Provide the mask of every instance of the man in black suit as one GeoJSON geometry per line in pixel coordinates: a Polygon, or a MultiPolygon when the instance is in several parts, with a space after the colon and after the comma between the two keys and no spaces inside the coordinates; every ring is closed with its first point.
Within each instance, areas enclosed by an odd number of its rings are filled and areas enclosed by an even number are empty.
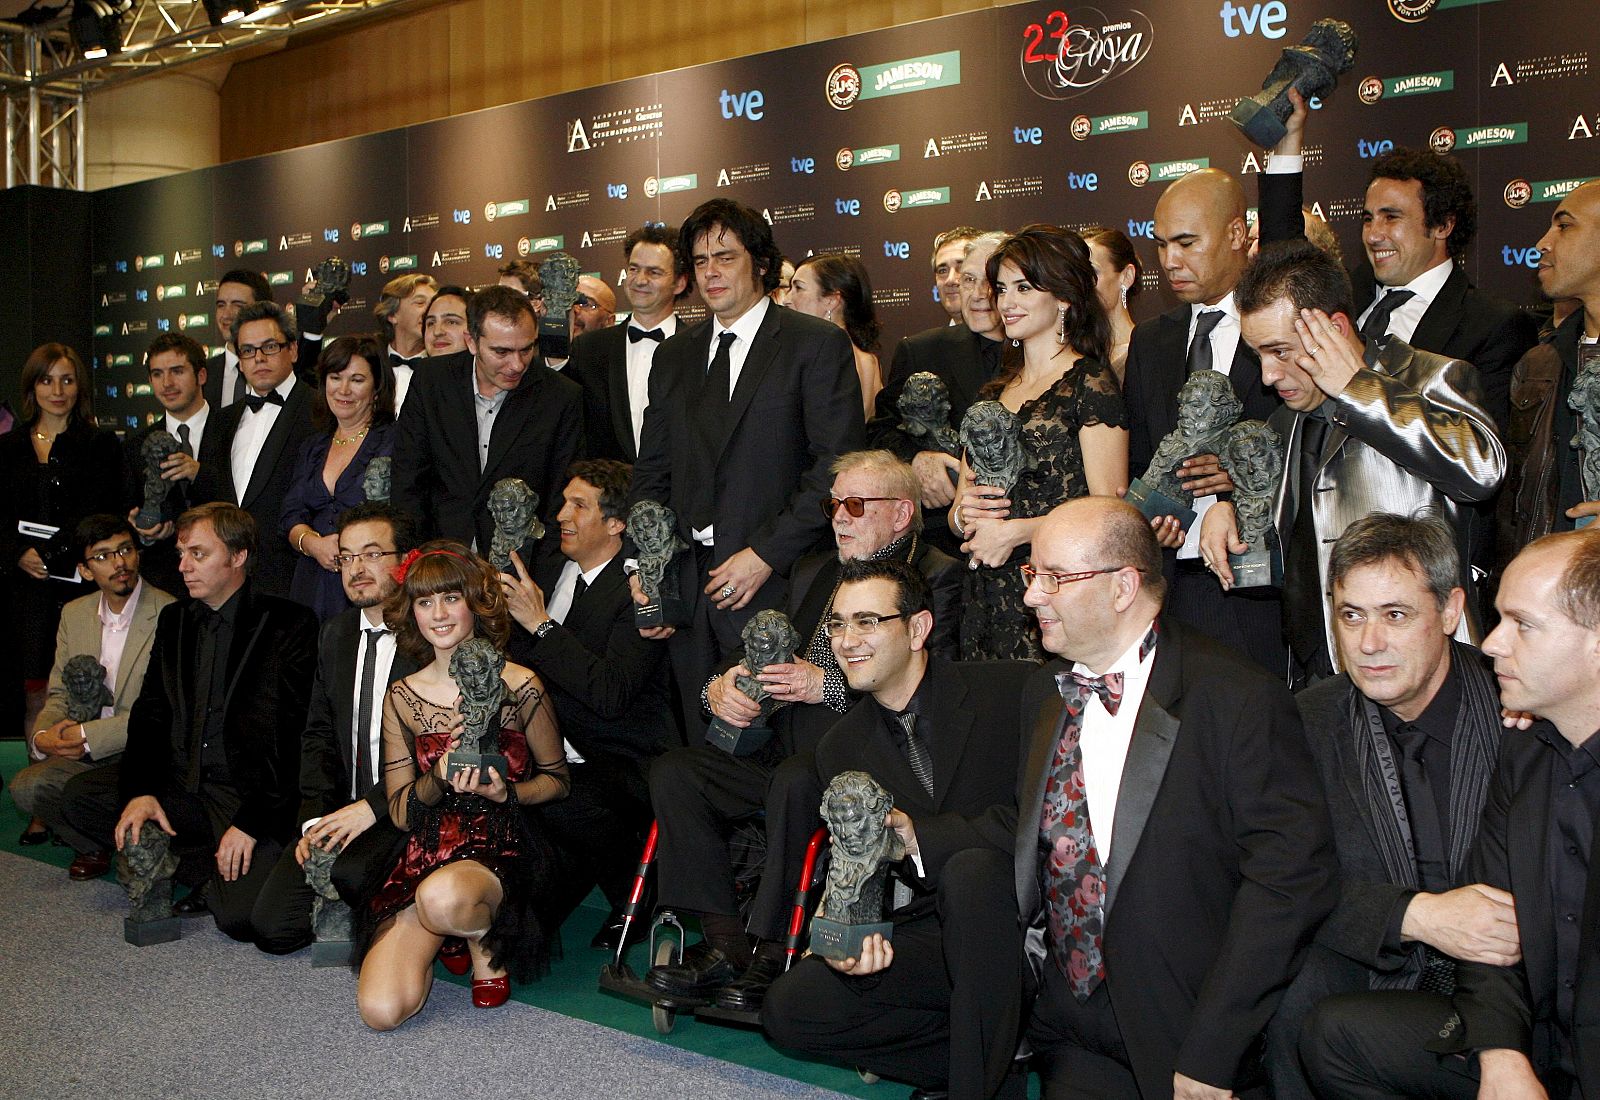
{"type": "Polygon", "coordinates": [[[240,360],[250,389],[243,399],[222,410],[204,434],[194,489],[196,500],[233,502],[248,511],[256,521],[257,543],[252,558],[253,588],[264,595],[288,596],[296,555],[279,531],[279,518],[302,441],[312,433],[311,408],[313,401],[311,387],[300,380],[293,369],[295,348],[286,311],[271,301],[250,304],[239,311],[235,322],[240,360]]]}
{"type": "Polygon", "coordinates": [[[566,744],[571,787],[567,798],[538,808],[556,840],[575,854],[574,872],[555,911],[565,915],[598,883],[613,910],[593,945],[614,947],[638,854],[651,819],[646,772],[650,761],[677,742],[662,647],[639,635],[621,550],[631,472],[625,464],[603,459],[581,461],[572,465],[557,520],[560,543],[526,566],[515,558],[516,576],[504,578],[509,610],[515,622],[508,651],[513,660],[535,670],[545,684],[566,744]]]}
{"type": "Polygon", "coordinates": [[[875,399],[874,414],[867,426],[869,445],[891,451],[912,464],[921,484],[924,528],[933,544],[958,557],[960,541],[948,530],[947,511],[955,498],[951,473],[959,471],[959,457],[928,448],[928,440],[914,438],[903,430],[897,404],[912,373],[929,372],[943,380],[950,399],[950,428],[957,429],[979,390],[999,372],[1003,342],[1003,327],[994,305],[984,265],[1005,234],[987,231],[965,241],[959,281],[960,325],[940,325],[903,339],[896,349],[887,383],[875,399]]]}
{"type": "Polygon", "coordinates": [[[980,235],[980,231],[970,226],[962,225],[946,229],[935,235],[930,260],[935,288],[935,297],[947,316],[946,327],[954,327],[963,323],[960,289],[960,278],[963,273],[968,244],[980,235]]]}
{"type": "MultiPolygon", "coordinates": [[[[890,792],[897,810],[922,822],[941,814],[973,817],[1013,798],[1020,738],[1015,699],[1035,666],[1030,662],[956,663],[930,656],[926,643],[933,627],[928,586],[920,573],[897,561],[847,563],[829,616],[834,651],[860,700],[819,742],[812,767],[818,793],[841,771],[866,771],[890,792]]],[[[894,908],[892,944],[874,936],[861,956],[842,963],[807,957],[774,982],[763,1003],[763,1024],[777,1045],[832,1058],[931,1088],[947,1085],[947,1044],[907,1039],[944,1028],[950,1015],[966,1024],[970,997],[984,997],[992,974],[971,967],[983,957],[968,950],[969,940],[990,938],[992,928],[971,922],[975,907],[962,907],[942,891],[895,890],[905,901],[894,908]]],[[[1000,904],[999,923],[1011,918],[1000,904]]]]}
{"type": "Polygon", "coordinates": [[[675,334],[679,324],[673,308],[689,291],[689,281],[676,255],[677,234],[664,226],[647,225],[630,233],[623,244],[628,273],[623,288],[632,312],[625,325],[610,325],[574,338],[565,374],[583,386],[587,456],[633,462],[637,459],[639,441],[649,397],[649,380],[655,355],[664,340],[675,334]]]}
{"type": "Polygon", "coordinates": [[[1048,514],[1033,542],[1026,603],[1038,614],[1044,647],[1060,658],[1034,673],[1023,690],[1020,711],[1029,742],[1015,800],[975,820],[896,820],[909,849],[947,896],[992,909],[997,898],[1021,921],[989,917],[981,969],[993,977],[963,1027],[983,1041],[951,1052],[951,1096],[978,1097],[998,1089],[1016,1043],[1025,972],[1038,993],[1025,1031],[1045,1078],[1045,1096],[1125,1100],[1163,1096],[1191,1100],[1256,1095],[1260,1035],[1337,893],[1335,859],[1325,804],[1292,698],[1284,686],[1247,660],[1161,612],[1164,584],[1153,529],[1130,504],[1091,496],[1066,503],[1048,514]],[[955,891],[939,877],[950,866],[979,885],[955,891]]]}
{"type": "Polygon", "coordinates": [[[849,338],[836,325],[773,305],[767,295],[776,285],[781,257],[761,212],[724,198],[697,207],[680,229],[678,255],[691,258],[698,290],[714,316],[664,342],[655,359],[632,496],[666,504],[677,516],[678,533],[693,551],[684,555],[679,589],[690,602],[690,625],[652,630],[652,637],[671,637],[670,653],[692,741],[704,724],[696,702],[700,688],[721,657],[738,647],[740,631],[755,611],[783,605],[788,574],[800,557],[815,547],[827,528],[820,507],[827,491],[829,465],[838,455],[861,448],[864,436],[860,388],[849,338]]]}
{"type": "Polygon", "coordinates": [[[191,914],[209,907],[220,930],[237,940],[252,940],[251,910],[283,848],[294,840],[300,746],[316,658],[316,619],[308,608],[259,592],[248,578],[257,528],[249,512],[223,501],[192,508],[177,521],[180,568],[191,600],[169,605],[160,615],[143,686],[129,716],[128,741],[120,770],[120,817],[94,797],[73,797],[65,809],[70,824],[86,835],[120,849],[152,821],[172,838],[183,863],[177,875],[192,885],[204,884],[203,905],[186,898],[178,907],[191,914]]]}
{"type": "Polygon", "coordinates": [[[184,333],[167,332],[156,336],[145,353],[145,365],[152,390],[165,414],[149,426],[129,435],[125,443],[126,499],[129,505],[129,522],[134,522],[143,502],[147,466],[142,456],[143,443],[152,433],[164,431],[178,440],[181,449],[164,459],[162,477],[169,485],[163,510],[169,519],[138,531],[142,544],[143,575],[167,592],[181,592],[184,586],[178,573],[172,521],[190,507],[199,465],[195,456],[200,452],[207,424],[213,411],[203,392],[209,379],[203,347],[184,333]]]}
{"type": "Polygon", "coordinates": [[[1520,952],[1499,965],[1477,961],[1458,965],[1453,997],[1422,993],[1369,993],[1325,1000],[1303,1031],[1301,1051],[1316,1094],[1333,1100],[1404,1096],[1593,1100],[1600,1095],[1600,876],[1592,872],[1600,844],[1600,585],[1600,533],[1581,531],[1549,535],[1530,545],[1508,566],[1496,598],[1501,621],[1483,644],[1498,677],[1503,707],[1537,717],[1529,728],[1505,730],[1467,877],[1513,895],[1520,952]]]}
{"type": "Polygon", "coordinates": [[[398,560],[417,544],[412,517],[383,503],[368,502],[347,510],[340,517],[337,530],[342,587],[352,606],[322,624],[306,722],[300,741],[300,840],[281,854],[252,911],[256,945],[272,954],[288,954],[310,944],[313,895],[302,868],[312,847],[341,849],[332,869],[332,882],[350,905],[364,904],[394,867],[403,833],[392,825],[381,770],[381,725],[388,685],[416,670],[417,665],[399,650],[383,618],[383,604],[398,588],[391,571],[398,560]]]}
{"type": "Polygon", "coordinates": [[[389,361],[395,375],[395,406],[397,413],[402,410],[416,369],[424,365],[429,354],[425,341],[424,323],[428,308],[439,289],[439,284],[432,276],[422,273],[412,273],[395,277],[385,284],[373,311],[381,327],[389,361]]]}
{"type": "MultiPolygon", "coordinates": [[[[856,699],[824,628],[845,565],[852,561],[903,560],[923,574],[931,591],[932,624],[924,644],[933,656],[956,656],[962,569],[959,563],[923,541],[916,501],[918,485],[911,468],[884,450],[846,454],[837,460],[830,504],[837,550],[814,554],[796,563],[787,614],[805,645],[790,664],[770,666],[758,676],[780,705],[770,719],[772,740],[749,755],[735,758],[715,745],[697,744],[673,750],[656,762],[650,774],[651,795],[659,826],[656,881],[662,905],[699,914],[707,942],[679,966],[653,968],[651,977],[665,992],[715,997],[727,1007],[754,1008],[780,970],[791,895],[810,836],[817,826],[820,794],[809,752],[856,699]],[[765,808],[766,860],[747,928],[758,941],[754,956],[735,912],[733,859],[728,840],[731,826],[765,808]]],[[[740,728],[750,725],[758,710],[736,686],[736,677],[745,671],[736,653],[703,687],[704,706],[715,716],[740,728]]]]}
{"type": "Polygon", "coordinates": [[[518,476],[538,494],[542,513],[553,515],[567,468],[578,452],[583,434],[580,387],[548,370],[533,370],[538,325],[526,295],[497,285],[476,293],[468,304],[468,352],[434,359],[414,379],[413,390],[396,425],[391,501],[422,519],[424,536],[453,538],[487,552],[494,532],[487,501],[496,481],[518,476]]]}
{"type": "Polygon", "coordinates": [[[1313,1100],[1297,1055],[1301,1027],[1316,1003],[1333,994],[1389,989],[1446,993],[1453,987],[1456,961],[1510,963],[1518,951],[1512,895],[1466,877],[1466,865],[1502,736],[1498,686],[1483,654],[1451,637],[1465,610],[1454,532],[1437,516],[1411,518],[1377,511],[1348,526],[1333,548],[1330,570],[1334,631],[1345,672],[1301,692],[1296,699],[1327,794],[1341,873],[1341,896],[1269,1026],[1266,1062],[1275,1100],[1313,1100]]]}
{"type": "MultiPolygon", "coordinates": [[[[1136,477],[1144,472],[1161,440],[1178,425],[1177,393],[1192,371],[1210,368],[1227,374],[1248,418],[1265,419],[1280,404],[1271,390],[1262,384],[1259,358],[1242,339],[1233,292],[1247,265],[1249,245],[1244,192],[1227,172],[1205,168],[1173,183],[1156,203],[1154,229],[1160,263],[1175,296],[1183,303],[1176,309],[1134,326],[1123,379],[1129,418],[1129,469],[1136,477]]],[[[1186,532],[1169,518],[1154,521],[1162,546],[1177,552],[1166,556],[1170,592],[1166,611],[1175,618],[1249,655],[1269,671],[1282,675],[1286,670],[1278,600],[1261,590],[1224,593],[1207,573],[1198,546],[1200,522],[1219,494],[1229,492],[1233,485],[1214,455],[1200,455],[1183,463],[1184,487],[1195,495],[1196,520],[1186,532]]],[[[1291,212],[1298,233],[1300,213],[1291,212]]],[[[1262,240],[1276,239],[1264,227],[1262,240]]]]}

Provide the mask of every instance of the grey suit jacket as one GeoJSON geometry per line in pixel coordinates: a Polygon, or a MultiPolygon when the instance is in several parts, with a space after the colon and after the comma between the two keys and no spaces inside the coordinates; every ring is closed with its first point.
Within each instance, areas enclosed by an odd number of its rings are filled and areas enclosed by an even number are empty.
{"type": "MultiPolygon", "coordinates": [[[[1477,372],[1471,364],[1413,348],[1393,337],[1368,345],[1367,368],[1358,372],[1343,392],[1323,405],[1330,424],[1321,450],[1311,505],[1318,539],[1318,565],[1324,594],[1329,590],[1328,567],[1333,543],[1352,522],[1376,510],[1408,515],[1432,509],[1455,528],[1462,564],[1462,585],[1469,594],[1468,609],[1455,636],[1462,641],[1477,641],[1481,633],[1472,613],[1474,588],[1463,506],[1492,498],[1506,473],[1506,455],[1490,414],[1482,407],[1477,372]]],[[[1268,421],[1284,441],[1285,464],[1273,512],[1281,544],[1287,548],[1299,506],[1298,468],[1306,415],[1283,406],[1268,421]]],[[[1337,654],[1325,613],[1326,644],[1338,670],[1337,654]]]]}
{"type": "MultiPolygon", "coordinates": [[[[121,753],[126,745],[128,714],[143,684],[159,611],[174,600],[172,596],[146,581],[141,589],[113,687],[114,715],[82,723],[91,759],[102,762],[121,753]]],[[[100,656],[101,628],[98,616],[100,594],[97,589],[63,606],[57,633],[55,661],[49,677],[47,700],[34,725],[35,731],[44,730],[67,717],[65,692],[61,673],[68,660],[80,654],[100,656]]]]}

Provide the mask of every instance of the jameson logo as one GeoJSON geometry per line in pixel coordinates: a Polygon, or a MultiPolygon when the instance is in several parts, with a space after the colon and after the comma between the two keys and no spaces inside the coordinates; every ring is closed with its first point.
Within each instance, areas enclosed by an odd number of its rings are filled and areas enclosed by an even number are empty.
{"type": "Polygon", "coordinates": [[[187,296],[188,292],[187,284],[158,285],[156,289],[157,300],[162,300],[187,296]]]}
{"type": "Polygon", "coordinates": [[[1388,97],[1396,97],[1454,90],[1454,74],[1452,70],[1385,79],[1384,84],[1384,94],[1388,97]]]}
{"type": "Polygon", "coordinates": [[[111,326],[108,324],[98,324],[94,326],[93,336],[98,337],[109,337],[111,334],[111,326]]]}
{"type": "Polygon", "coordinates": [[[384,256],[379,259],[378,265],[381,273],[399,272],[403,271],[414,270],[419,266],[417,255],[384,256]]]}
{"type": "Polygon", "coordinates": [[[645,180],[644,187],[646,196],[652,198],[661,195],[694,190],[698,188],[697,174],[685,174],[665,177],[649,177],[645,180]]]}
{"type": "Polygon", "coordinates": [[[1457,130],[1446,127],[1437,129],[1430,138],[1430,147],[1441,154],[1456,150],[1467,150],[1526,143],[1528,134],[1528,125],[1524,122],[1506,124],[1495,124],[1457,130]]]}
{"type": "Polygon", "coordinates": [[[361,222],[353,223],[351,232],[352,240],[358,240],[367,237],[386,235],[390,234],[390,223],[386,221],[376,221],[374,222],[361,222]]]}
{"type": "Polygon", "coordinates": [[[1581,185],[1599,177],[1578,177],[1567,179],[1535,182],[1531,185],[1533,202],[1559,201],[1581,185]]]}
{"type": "Polygon", "coordinates": [[[269,272],[268,279],[269,285],[275,286],[290,285],[293,281],[293,271],[269,272]]]}
{"type": "Polygon", "coordinates": [[[1093,117],[1079,116],[1072,121],[1070,130],[1074,138],[1084,140],[1091,136],[1143,130],[1148,129],[1148,111],[1141,111],[1093,117]]]}
{"type": "Polygon", "coordinates": [[[535,253],[549,251],[557,251],[565,249],[564,236],[557,235],[534,238],[523,237],[518,240],[518,250],[519,256],[525,256],[535,253]]]}
{"type": "Polygon", "coordinates": [[[846,148],[840,150],[836,158],[836,164],[842,170],[847,171],[854,167],[893,162],[901,160],[901,150],[898,144],[853,149],[846,148]]]}
{"type": "Polygon", "coordinates": [[[269,243],[266,239],[248,240],[237,240],[234,244],[234,252],[236,256],[240,256],[266,252],[269,248],[269,243]]]}
{"type": "Polygon", "coordinates": [[[526,214],[530,209],[530,199],[522,199],[487,203],[485,210],[485,218],[491,222],[498,217],[503,217],[526,214]]]}
{"type": "Polygon", "coordinates": [[[1081,7],[1065,11],[1052,9],[1042,22],[1031,22],[1022,29],[1019,64],[1026,84],[1037,96],[1053,100],[1071,99],[1131,71],[1148,56],[1153,42],[1153,24],[1143,12],[1131,8],[1114,19],[1096,7],[1081,7]]]}
{"type": "Polygon", "coordinates": [[[950,190],[947,186],[904,191],[892,190],[886,193],[884,203],[886,210],[892,213],[899,209],[923,207],[946,204],[950,203],[950,190]]]}
{"type": "Polygon", "coordinates": [[[192,314],[181,314],[178,319],[178,323],[181,330],[192,328],[203,328],[209,323],[209,315],[204,313],[194,313],[192,314]]]}
{"type": "Polygon", "coordinates": [[[112,366],[131,366],[133,361],[130,353],[117,353],[112,356],[111,360],[112,366]]]}
{"type": "Polygon", "coordinates": [[[961,84],[961,56],[959,51],[948,51],[942,53],[860,68],[861,87],[859,99],[869,99],[957,85],[961,84]]]}

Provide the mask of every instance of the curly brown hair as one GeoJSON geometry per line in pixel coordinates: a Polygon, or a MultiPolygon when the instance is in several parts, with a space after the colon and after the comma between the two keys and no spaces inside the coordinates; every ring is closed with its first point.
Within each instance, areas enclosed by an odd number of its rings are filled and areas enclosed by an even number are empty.
{"type": "Polygon", "coordinates": [[[486,639],[503,652],[510,636],[510,620],[500,576],[489,563],[458,542],[450,540],[432,540],[419,547],[414,558],[402,559],[405,575],[397,590],[384,604],[384,622],[395,633],[397,648],[421,666],[433,660],[433,648],[418,628],[412,609],[415,599],[442,593],[462,593],[474,618],[474,634],[486,639]]]}

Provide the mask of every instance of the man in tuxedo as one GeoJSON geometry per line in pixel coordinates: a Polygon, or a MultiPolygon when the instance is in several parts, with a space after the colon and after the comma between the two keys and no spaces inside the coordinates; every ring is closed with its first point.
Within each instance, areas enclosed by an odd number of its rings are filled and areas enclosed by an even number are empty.
{"type": "Polygon", "coordinates": [[[1005,237],[999,232],[984,232],[964,241],[958,295],[962,325],[939,325],[903,339],[895,351],[887,383],[875,399],[874,414],[867,426],[869,445],[891,451],[912,464],[922,487],[921,503],[925,511],[924,528],[936,546],[957,557],[960,542],[948,529],[947,512],[954,499],[953,472],[959,471],[959,457],[929,448],[927,439],[914,438],[902,429],[898,402],[912,373],[933,373],[944,382],[950,401],[950,427],[956,431],[979,390],[999,372],[1004,331],[985,273],[988,257],[1005,237]]]}
{"type": "Polygon", "coordinates": [[[413,519],[384,503],[365,502],[342,513],[337,530],[341,583],[352,606],[327,620],[320,629],[315,671],[299,753],[300,839],[282,852],[254,904],[251,917],[256,945],[271,954],[289,954],[312,942],[312,893],[302,867],[312,848],[339,849],[330,878],[343,899],[353,906],[365,903],[393,869],[404,834],[392,824],[382,773],[382,717],[389,684],[417,670],[417,665],[398,649],[383,617],[383,605],[398,587],[391,570],[417,543],[413,519]]]}
{"type": "Polygon", "coordinates": [[[163,512],[170,518],[145,529],[136,529],[143,545],[141,573],[164,591],[181,592],[172,520],[189,508],[199,467],[197,457],[212,410],[203,392],[209,379],[203,347],[184,333],[167,332],[156,336],[145,353],[145,365],[151,388],[165,414],[153,424],[129,435],[125,443],[126,496],[131,524],[143,504],[146,464],[142,456],[142,446],[150,434],[163,430],[178,440],[180,449],[164,459],[162,477],[169,485],[163,512]]]}
{"type": "MultiPolygon", "coordinates": [[[[1034,665],[1030,662],[955,663],[929,654],[926,643],[933,626],[928,587],[919,572],[896,560],[847,563],[828,619],[832,647],[860,701],[821,739],[812,768],[818,795],[834,777],[847,770],[866,771],[891,793],[897,811],[923,821],[942,814],[973,818],[1013,798],[1020,740],[1015,701],[1034,665]]],[[[923,1039],[929,1030],[945,1030],[951,1016],[963,1025],[972,1018],[970,998],[983,998],[992,975],[972,968],[983,956],[968,949],[971,940],[989,938],[992,928],[971,922],[976,908],[960,906],[945,892],[896,888],[892,943],[874,936],[859,957],[839,962],[812,957],[800,961],[768,989],[761,1013],[764,1027],[778,1046],[836,1059],[932,1089],[948,1086],[949,1048],[970,1041],[964,1036],[948,1043],[923,1039]]],[[[995,920],[1002,925],[1014,919],[1006,902],[997,902],[995,920]]]]}
{"type": "MultiPolygon", "coordinates": [[[[1284,405],[1267,420],[1283,442],[1284,461],[1273,512],[1284,568],[1282,611],[1297,685],[1337,672],[1333,635],[1326,602],[1329,548],[1351,522],[1377,509],[1410,515],[1427,509],[1443,517],[1457,534],[1462,568],[1460,584],[1470,597],[1455,636],[1466,642],[1477,638],[1466,507],[1492,497],[1505,473],[1505,454],[1488,413],[1481,405],[1476,370],[1469,364],[1414,349],[1392,335],[1365,342],[1354,324],[1349,280],[1338,262],[1304,239],[1266,245],[1236,290],[1245,341],[1260,354],[1262,377],[1275,388],[1284,405]]],[[[1242,552],[1233,505],[1225,501],[1213,507],[1203,522],[1202,553],[1225,588],[1233,581],[1226,554],[1242,552]]]]}
{"type": "Polygon", "coordinates": [[[251,910],[283,847],[294,841],[299,753],[316,658],[316,620],[310,609],[258,591],[248,576],[257,528],[248,511],[226,502],[212,502],[188,511],[177,521],[180,567],[191,600],[169,605],[161,611],[145,679],[128,719],[128,740],[120,771],[120,815],[98,798],[75,798],[66,805],[68,823],[106,848],[128,845],[150,821],[173,838],[180,858],[179,880],[203,888],[174,908],[187,913],[211,911],[220,930],[237,940],[252,940],[251,910]]]}
{"type": "Polygon", "coordinates": [[[1334,632],[1345,672],[1301,692],[1297,701],[1328,800],[1341,873],[1341,896],[1269,1026],[1266,1062],[1275,1100],[1313,1100],[1297,1054],[1302,1025],[1318,1001],[1335,994],[1401,989],[1446,994],[1453,988],[1457,961],[1508,964],[1518,956],[1518,940],[1512,895],[1467,877],[1466,865],[1501,740],[1500,690],[1482,653],[1451,638],[1465,605],[1454,533],[1439,517],[1409,518],[1377,511],[1351,524],[1337,540],[1330,561],[1334,632]]]}
{"type": "MultiPolygon", "coordinates": [[[[1145,471],[1160,441],[1178,425],[1178,392],[1190,373],[1205,368],[1227,374],[1246,418],[1264,419],[1278,407],[1277,398],[1262,383],[1260,361],[1241,336],[1234,290],[1248,263],[1249,242],[1244,192],[1235,178],[1218,169],[1203,169],[1172,183],[1156,203],[1154,229],[1160,264],[1180,307],[1134,326],[1123,379],[1129,418],[1129,470],[1136,477],[1145,471]]],[[[1251,657],[1268,670],[1282,675],[1286,668],[1276,597],[1262,592],[1224,593],[1206,574],[1198,546],[1200,523],[1220,493],[1230,492],[1233,485],[1213,454],[1188,458],[1181,468],[1184,487],[1194,495],[1195,522],[1184,532],[1170,517],[1154,521],[1162,546],[1176,551],[1166,559],[1169,583],[1168,614],[1251,657]]],[[[1262,240],[1288,235],[1263,226],[1262,240]]],[[[1295,209],[1292,220],[1297,233],[1301,217],[1295,209]]]]}
{"type": "MultiPolygon", "coordinates": [[[[656,762],[650,774],[651,798],[658,819],[657,882],[661,904],[700,916],[707,943],[679,966],[653,968],[649,976],[659,989],[680,995],[713,996],[725,1007],[754,1009],[781,968],[790,901],[807,844],[818,823],[817,808],[821,794],[809,753],[857,698],[825,630],[845,566],[854,561],[902,561],[919,571],[929,588],[932,622],[921,644],[935,657],[956,656],[962,566],[922,539],[915,473],[887,451],[844,454],[837,461],[830,500],[836,549],[811,555],[796,564],[786,613],[805,645],[790,664],[770,666],[758,675],[778,705],[769,720],[773,738],[750,755],[735,757],[715,745],[697,744],[675,749],[656,762]],[[754,956],[735,912],[733,858],[727,836],[731,827],[765,808],[766,855],[764,869],[749,916],[748,931],[757,941],[754,956]]],[[[713,715],[738,728],[749,727],[759,710],[735,685],[746,671],[737,652],[702,689],[703,704],[713,715]]]]}
{"type": "Polygon", "coordinates": [[[1189,1100],[1258,1095],[1260,1036],[1315,930],[1337,899],[1336,864],[1325,804],[1292,698],[1284,686],[1247,659],[1161,612],[1165,585],[1155,533],[1131,504],[1087,496],[1052,510],[1033,541],[1025,601],[1038,615],[1044,647],[1059,658],[1032,674],[1020,697],[1026,747],[1015,799],[978,818],[893,819],[943,898],[980,908],[977,972],[991,975],[982,995],[967,1003],[977,1017],[949,1027],[975,1039],[950,1053],[952,1097],[990,1096],[1000,1086],[1017,1042],[1025,976],[1036,995],[1025,1031],[1050,1096],[1120,1100],[1166,1096],[1189,1100]]]}
{"type": "Polygon", "coordinates": [[[565,474],[582,441],[582,391],[576,384],[549,371],[532,369],[538,341],[535,314],[525,294],[499,285],[476,293],[468,304],[468,352],[434,359],[415,379],[415,392],[398,419],[390,500],[421,518],[424,537],[451,537],[487,553],[494,532],[487,501],[496,481],[519,477],[538,494],[543,514],[554,512],[565,474]]]}
{"type": "Polygon", "coordinates": [[[515,559],[516,576],[504,578],[509,610],[515,623],[509,647],[510,658],[536,671],[546,686],[566,745],[571,787],[567,798],[538,808],[557,842],[575,854],[574,870],[555,909],[564,916],[598,883],[613,910],[592,946],[614,948],[639,851],[651,819],[646,773],[650,761],[677,741],[662,647],[638,634],[621,550],[631,470],[615,460],[589,459],[572,465],[558,518],[559,544],[528,564],[515,559]]]}
{"type": "Polygon", "coordinates": [[[415,370],[422,365],[429,354],[424,342],[424,316],[438,288],[436,280],[428,274],[414,273],[395,277],[385,284],[373,311],[379,322],[396,383],[395,406],[397,413],[403,408],[415,370]]]}
{"type": "Polygon", "coordinates": [[[218,282],[214,321],[224,349],[210,359],[204,390],[205,399],[211,408],[219,410],[232,405],[246,394],[248,384],[236,352],[235,325],[238,312],[246,306],[259,302],[271,302],[273,297],[268,280],[259,272],[241,268],[225,272],[218,282]]]}
{"type": "Polygon", "coordinates": [[[632,312],[625,325],[612,325],[573,339],[566,374],[583,387],[588,457],[635,462],[649,398],[649,380],[656,352],[679,328],[674,306],[690,292],[687,273],[682,270],[676,254],[677,234],[664,226],[648,225],[631,232],[623,244],[628,273],[623,288],[632,312]]]}
{"type": "Polygon", "coordinates": [[[758,211],[728,199],[714,199],[698,207],[680,228],[678,253],[691,259],[697,288],[714,316],[668,339],[656,354],[631,497],[659,501],[676,514],[679,535],[693,550],[684,555],[679,588],[690,603],[691,622],[681,629],[655,628],[652,637],[670,637],[670,654],[691,741],[704,726],[696,703],[700,688],[721,657],[738,647],[740,631],[755,611],[783,605],[787,577],[797,560],[815,546],[827,528],[820,506],[827,491],[828,467],[836,456],[860,448],[864,440],[860,388],[849,338],[831,323],[773,305],[767,295],[776,284],[780,257],[767,222],[758,211]]]}
{"type": "Polygon", "coordinates": [[[250,389],[243,399],[222,410],[203,436],[193,496],[200,501],[226,501],[246,509],[255,520],[258,541],[251,555],[253,588],[262,595],[287,596],[295,565],[295,552],[278,533],[279,517],[302,441],[312,433],[311,412],[313,401],[311,387],[297,378],[294,369],[294,346],[286,311],[268,300],[243,307],[236,317],[237,348],[250,389]]]}
{"type": "Polygon", "coordinates": [[[1502,620],[1485,642],[1507,709],[1540,716],[1526,729],[1505,730],[1466,878],[1513,897],[1519,953],[1501,951],[1499,960],[1463,962],[1456,968],[1454,995],[1419,992],[1364,993],[1324,1001],[1303,1031],[1301,1050],[1316,1095],[1335,1100],[1422,1096],[1444,1098],[1502,1097],[1592,1100],[1600,1096],[1600,877],[1592,869],[1600,843],[1600,584],[1600,533],[1581,531],[1548,535],[1524,549],[1506,570],[1495,601],[1502,620]]]}
{"type": "Polygon", "coordinates": [[[964,225],[947,229],[935,235],[931,256],[935,296],[946,314],[945,326],[958,326],[963,322],[960,289],[960,277],[964,269],[967,246],[981,231],[964,225]]]}
{"type": "Polygon", "coordinates": [[[62,609],[47,697],[28,740],[29,756],[34,762],[14,775],[10,792],[24,818],[37,818],[76,852],[68,876],[79,881],[101,877],[110,867],[109,850],[68,825],[62,811],[71,779],[94,768],[115,768],[127,740],[128,714],[144,676],[159,611],[173,600],[171,595],[141,578],[141,555],[135,533],[124,519],[108,515],[93,515],[80,522],[73,538],[84,554],[77,570],[97,590],[67,603],[62,609]],[[68,662],[83,654],[102,664],[113,700],[92,718],[81,722],[68,718],[68,689],[62,674],[68,662]]]}

